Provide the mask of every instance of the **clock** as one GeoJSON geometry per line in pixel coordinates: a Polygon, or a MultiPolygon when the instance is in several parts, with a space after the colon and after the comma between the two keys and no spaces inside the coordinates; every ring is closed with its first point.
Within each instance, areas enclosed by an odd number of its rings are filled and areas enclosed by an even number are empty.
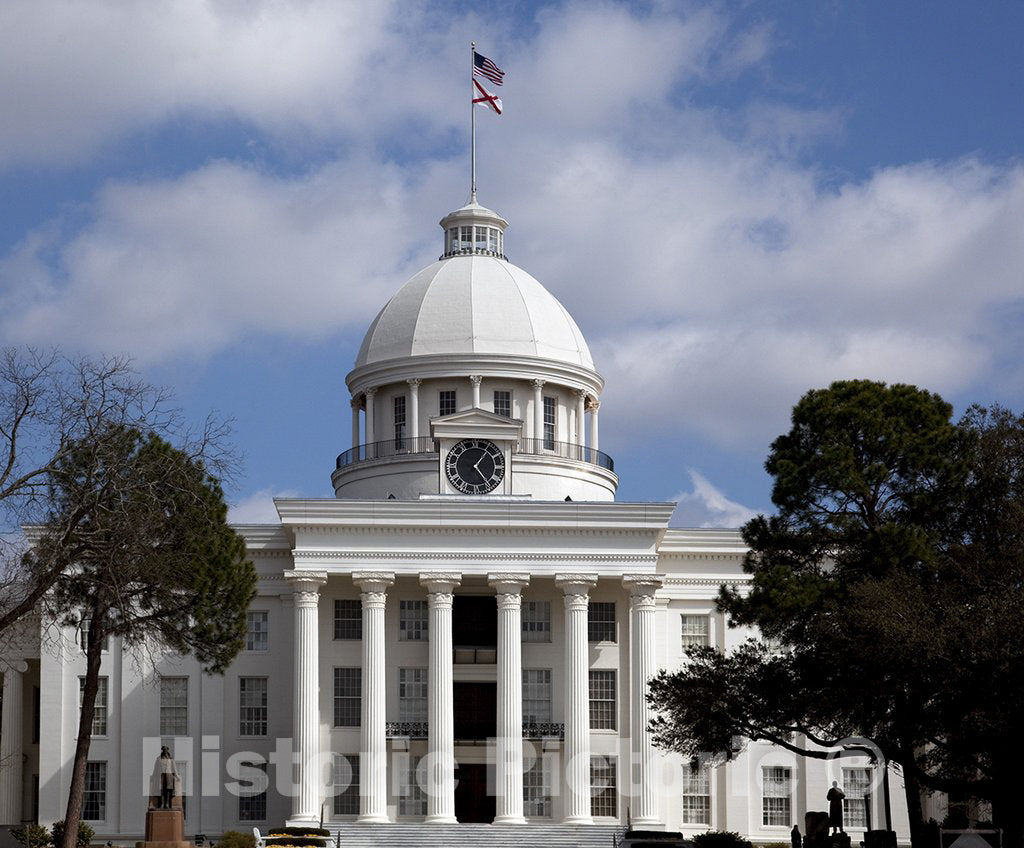
{"type": "Polygon", "coordinates": [[[485,439],[463,439],[455,444],[448,452],[445,459],[445,469],[448,480],[455,489],[464,494],[487,494],[501,484],[505,473],[505,459],[502,449],[493,442],[485,439]]]}

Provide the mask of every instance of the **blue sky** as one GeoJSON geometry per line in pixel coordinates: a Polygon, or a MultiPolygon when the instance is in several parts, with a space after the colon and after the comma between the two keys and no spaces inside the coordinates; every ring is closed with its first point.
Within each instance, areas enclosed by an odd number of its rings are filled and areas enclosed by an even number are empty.
{"type": "Polygon", "coordinates": [[[0,344],[59,346],[69,354],[128,353],[147,380],[171,388],[187,416],[200,420],[211,410],[230,418],[245,467],[230,494],[238,520],[269,518],[271,495],[329,496],[334,457],[349,446],[349,406],[343,383],[366,327],[389,296],[441,251],[439,219],[468,195],[469,41],[506,70],[505,115],[478,114],[480,200],[510,220],[506,252],[561,299],[583,329],[608,386],[601,407],[601,446],[616,459],[622,500],[681,500],[677,524],[732,525],[770,506],[763,457],[802,392],[850,376],[913,383],[938,391],[961,410],[972,401],[1024,408],[1024,3],[1014,1],[529,3],[327,2],[76,2],[6,0],[0,7],[0,344]]]}

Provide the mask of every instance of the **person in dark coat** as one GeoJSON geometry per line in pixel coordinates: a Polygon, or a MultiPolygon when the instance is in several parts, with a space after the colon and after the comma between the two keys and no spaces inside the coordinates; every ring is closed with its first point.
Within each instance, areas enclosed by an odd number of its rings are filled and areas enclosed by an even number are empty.
{"type": "Polygon", "coordinates": [[[843,800],[846,796],[841,789],[839,789],[837,781],[832,781],[832,786],[826,796],[829,803],[829,823],[833,836],[836,831],[840,833],[845,833],[843,826],[843,800]]]}
{"type": "Polygon", "coordinates": [[[795,823],[791,832],[791,844],[792,848],[802,848],[802,836],[798,826],[795,823]]]}

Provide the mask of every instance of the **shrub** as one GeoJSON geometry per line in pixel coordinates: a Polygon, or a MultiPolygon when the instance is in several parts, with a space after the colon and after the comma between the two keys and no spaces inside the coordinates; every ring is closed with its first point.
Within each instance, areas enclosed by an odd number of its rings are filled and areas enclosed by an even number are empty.
{"type": "Polygon", "coordinates": [[[245,833],[234,830],[230,830],[223,833],[217,843],[217,848],[254,848],[255,844],[255,838],[252,832],[245,833]]]}
{"type": "MultiPolygon", "coordinates": [[[[78,829],[76,842],[77,848],[89,848],[95,835],[94,829],[85,822],[80,821],[78,825],[78,829]]],[[[62,846],[64,837],[64,820],[58,820],[53,823],[52,828],[52,844],[55,846],[62,846]]]]}
{"type": "Polygon", "coordinates": [[[780,842],[770,842],[765,844],[760,848],[791,848],[791,842],[780,842]]]}
{"type": "Polygon", "coordinates": [[[26,848],[43,848],[51,845],[51,835],[49,830],[45,827],[35,824],[31,824],[26,827],[22,827],[12,828],[11,835],[15,841],[26,848]]]}
{"type": "Polygon", "coordinates": [[[695,835],[693,841],[696,848],[752,848],[752,843],[735,832],[723,831],[709,831],[695,835]]]}

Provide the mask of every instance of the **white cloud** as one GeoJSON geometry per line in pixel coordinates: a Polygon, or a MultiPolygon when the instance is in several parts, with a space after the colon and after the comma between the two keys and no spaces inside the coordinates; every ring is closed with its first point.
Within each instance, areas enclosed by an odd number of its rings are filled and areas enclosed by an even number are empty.
{"type": "Polygon", "coordinates": [[[267,487],[251,494],[237,503],[230,506],[228,519],[231,524],[280,524],[280,519],[273,501],[274,497],[290,498],[299,496],[297,492],[290,490],[275,491],[267,487]]]}
{"type": "Polygon", "coordinates": [[[692,468],[687,471],[692,485],[692,490],[679,492],[671,500],[677,501],[677,506],[670,521],[670,526],[681,527],[737,528],[756,515],[757,511],[729,499],[698,471],[692,468]]]}

